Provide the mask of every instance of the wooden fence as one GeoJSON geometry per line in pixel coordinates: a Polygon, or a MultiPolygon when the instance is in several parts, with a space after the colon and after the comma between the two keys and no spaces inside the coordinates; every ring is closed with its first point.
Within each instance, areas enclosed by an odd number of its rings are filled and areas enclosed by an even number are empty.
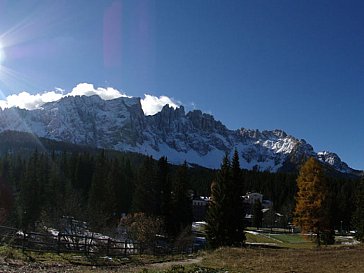
{"type": "Polygon", "coordinates": [[[139,244],[128,240],[122,241],[114,240],[108,237],[103,237],[91,235],[84,235],[84,236],[59,233],[56,235],[43,233],[20,231],[18,229],[2,226],[0,226],[0,243],[4,244],[5,243],[15,247],[21,248],[23,251],[28,250],[35,251],[64,253],[68,252],[77,253],[83,253],[87,255],[92,254],[112,256],[124,256],[137,254],[141,254],[141,248],[139,244]]]}

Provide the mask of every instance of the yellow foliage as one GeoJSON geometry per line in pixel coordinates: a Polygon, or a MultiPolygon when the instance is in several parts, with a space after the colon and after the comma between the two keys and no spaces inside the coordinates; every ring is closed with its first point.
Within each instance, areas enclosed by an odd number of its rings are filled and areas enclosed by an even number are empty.
{"type": "Polygon", "coordinates": [[[327,205],[327,200],[328,194],[325,176],[324,176],[322,167],[318,161],[313,158],[309,158],[303,166],[301,167],[299,175],[297,179],[297,186],[296,205],[294,215],[294,224],[300,227],[302,233],[313,233],[317,235],[317,240],[319,240],[319,235],[328,229],[329,225],[327,205]]]}

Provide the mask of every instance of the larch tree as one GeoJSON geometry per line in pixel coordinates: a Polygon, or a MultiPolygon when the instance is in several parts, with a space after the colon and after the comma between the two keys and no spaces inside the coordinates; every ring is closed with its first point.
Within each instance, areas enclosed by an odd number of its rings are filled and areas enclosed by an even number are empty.
{"type": "Polygon", "coordinates": [[[328,191],[326,181],[321,164],[311,156],[301,168],[297,181],[297,186],[296,205],[294,213],[294,224],[300,227],[302,233],[304,234],[311,233],[315,235],[317,245],[320,246],[321,238],[326,238],[332,231],[330,224],[328,202],[328,191]]]}

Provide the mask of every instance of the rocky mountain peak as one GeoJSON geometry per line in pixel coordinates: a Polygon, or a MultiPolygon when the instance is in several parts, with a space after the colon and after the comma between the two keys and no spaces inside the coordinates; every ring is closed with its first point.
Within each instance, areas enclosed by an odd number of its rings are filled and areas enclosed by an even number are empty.
{"type": "Polygon", "coordinates": [[[342,162],[338,155],[336,153],[325,151],[324,151],[316,153],[319,160],[332,166],[336,169],[342,172],[350,172],[350,169],[346,163],[342,162]]]}
{"type": "Polygon", "coordinates": [[[155,116],[159,116],[160,117],[164,120],[169,120],[170,122],[175,120],[179,120],[180,119],[185,118],[185,111],[183,106],[177,107],[179,108],[174,108],[170,106],[168,105],[169,104],[165,105],[159,113],[155,114],[155,116]]]}
{"type": "Polygon", "coordinates": [[[11,109],[0,110],[0,132],[8,130],[31,132],[37,136],[79,144],[85,144],[97,147],[143,153],[158,158],[165,155],[171,163],[181,163],[185,160],[205,167],[218,168],[224,155],[237,150],[239,154],[241,166],[247,169],[253,169],[276,172],[287,166],[298,166],[305,157],[313,156],[342,172],[349,173],[353,171],[334,153],[325,152],[316,154],[311,145],[288,134],[282,130],[264,131],[246,129],[230,130],[212,116],[197,109],[186,114],[183,106],[175,109],[167,105],[157,114],[150,116],[146,116],[142,109],[140,98],[121,97],[113,100],[104,100],[97,96],[66,97],[56,102],[44,104],[42,108],[37,110],[11,109]]]}
{"type": "Polygon", "coordinates": [[[223,133],[228,129],[219,121],[216,121],[212,115],[206,113],[202,113],[202,111],[198,110],[193,110],[187,114],[187,117],[191,122],[196,129],[205,131],[209,132],[213,132],[215,131],[223,133]]]}

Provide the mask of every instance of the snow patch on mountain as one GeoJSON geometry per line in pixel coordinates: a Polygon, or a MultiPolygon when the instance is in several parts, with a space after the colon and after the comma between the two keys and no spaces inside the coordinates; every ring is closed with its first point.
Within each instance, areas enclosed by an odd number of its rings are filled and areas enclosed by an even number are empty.
{"type": "MultiPolygon", "coordinates": [[[[113,100],[122,97],[133,98],[123,92],[111,87],[96,87],[92,84],[88,83],[79,83],[68,93],[63,89],[57,88],[53,91],[46,91],[42,93],[35,94],[31,94],[25,91],[18,94],[14,94],[7,96],[4,100],[0,100],[0,108],[3,109],[15,107],[17,108],[29,110],[41,109],[43,105],[50,102],[54,102],[66,97],[87,96],[89,97],[97,95],[104,100],[113,100]]],[[[161,110],[167,104],[175,108],[182,104],[174,99],[166,96],[154,96],[149,94],[145,94],[143,99],[140,100],[143,110],[146,115],[153,115],[161,110]]]]}
{"type": "Polygon", "coordinates": [[[230,130],[219,121],[215,120],[212,115],[196,110],[186,113],[183,106],[178,107],[166,105],[157,113],[153,115],[146,115],[143,110],[140,98],[132,98],[124,96],[108,100],[104,100],[96,95],[91,96],[67,96],[57,101],[44,104],[39,109],[29,110],[14,108],[7,108],[0,111],[0,131],[10,130],[30,132],[38,136],[79,144],[84,144],[97,147],[142,153],[158,158],[162,156],[167,156],[170,162],[179,164],[185,161],[211,168],[219,168],[222,158],[226,153],[231,155],[237,149],[242,168],[274,172],[278,171],[289,162],[299,163],[302,159],[313,155],[340,171],[350,173],[351,169],[334,153],[324,152],[316,154],[311,145],[288,134],[281,130],[265,131],[253,130],[242,128],[238,130],[230,130]]]}
{"type": "Polygon", "coordinates": [[[324,151],[320,152],[318,152],[317,155],[318,159],[323,162],[330,165],[336,169],[343,173],[350,173],[353,171],[352,170],[346,163],[342,162],[338,155],[332,152],[324,151]]]}

